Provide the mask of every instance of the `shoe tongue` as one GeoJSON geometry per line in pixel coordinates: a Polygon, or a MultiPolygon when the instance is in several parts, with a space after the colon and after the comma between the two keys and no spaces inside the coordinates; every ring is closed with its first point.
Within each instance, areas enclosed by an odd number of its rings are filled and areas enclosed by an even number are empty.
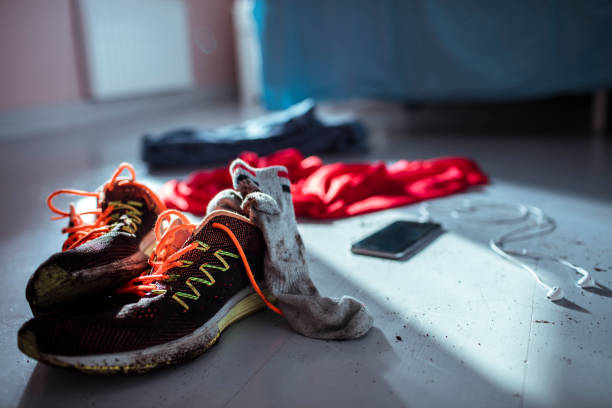
{"type": "Polygon", "coordinates": [[[69,227],[73,227],[81,225],[83,221],[78,214],[77,216],[75,205],[71,203],[69,207],[69,227]]]}
{"type": "MultiPolygon", "coordinates": [[[[169,253],[173,253],[192,242],[192,234],[188,230],[184,229],[179,229],[174,232],[172,236],[168,238],[167,244],[170,249],[169,253]]],[[[182,224],[181,219],[175,219],[171,224],[168,229],[178,225],[182,224]]]]}
{"type": "Polygon", "coordinates": [[[209,219],[208,220],[206,216],[196,227],[192,232],[191,234],[185,242],[183,246],[186,246],[197,240],[197,237],[205,226],[210,222],[212,222],[213,221],[209,219]]]}
{"type": "Polygon", "coordinates": [[[145,203],[151,209],[155,206],[148,193],[141,187],[137,184],[133,183],[115,183],[114,187],[110,191],[108,188],[104,189],[101,197],[100,206],[102,210],[106,209],[110,202],[119,201],[126,203],[129,201],[137,201],[145,203]]]}

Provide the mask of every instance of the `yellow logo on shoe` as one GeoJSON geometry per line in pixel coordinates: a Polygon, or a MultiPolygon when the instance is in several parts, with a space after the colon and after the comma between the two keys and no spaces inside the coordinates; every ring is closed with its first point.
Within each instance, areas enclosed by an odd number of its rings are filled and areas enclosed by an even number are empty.
{"type": "MultiPolygon", "coordinates": [[[[201,295],[194,285],[194,283],[198,283],[211,286],[216,282],[211,273],[205,268],[216,269],[223,272],[227,271],[230,267],[224,257],[239,258],[236,254],[219,249],[213,254],[220,262],[222,266],[218,266],[209,264],[204,264],[200,265],[199,269],[208,279],[190,276],[185,283],[192,292],[193,293],[177,292],[172,296],[172,299],[179,303],[183,307],[186,312],[189,308],[189,305],[184,301],[181,298],[193,300],[197,301],[201,295]]],[[[211,247],[204,242],[197,241],[199,245],[197,249],[201,250],[205,252],[211,247]]],[[[191,261],[182,261],[186,267],[193,264],[191,261]]]]}

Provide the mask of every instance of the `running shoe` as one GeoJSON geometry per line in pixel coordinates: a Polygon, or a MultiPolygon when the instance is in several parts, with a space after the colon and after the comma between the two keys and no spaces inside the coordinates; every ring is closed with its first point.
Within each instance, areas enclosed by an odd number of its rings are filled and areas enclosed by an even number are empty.
{"type": "Polygon", "coordinates": [[[40,316],[30,320],[19,331],[18,344],[21,351],[33,358],[52,365],[97,373],[119,373],[144,372],[159,367],[187,361],[201,354],[214,344],[222,331],[234,322],[267,306],[281,314],[257,284],[263,281],[263,264],[266,248],[262,233],[248,218],[233,212],[222,210],[213,211],[197,226],[189,223],[188,219],[178,211],[168,210],[158,218],[155,228],[158,243],[149,261],[152,267],[148,272],[131,280],[117,290],[117,294],[128,294],[138,297],[137,301],[94,314],[61,314],[40,316]]]}
{"type": "Polygon", "coordinates": [[[65,189],[56,191],[49,196],[47,202],[51,210],[58,215],[51,219],[69,218],[69,225],[61,231],[68,235],[61,252],[56,253],[40,265],[29,280],[26,289],[26,297],[34,315],[50,312],[72,301],[113,290],[149,268],[147,260],[155,245],[155,235],[153,229],[158,215],[165,210],[165,206],[148,187],[135,181],[135,173],[131,165],[122,163],[107,182],[95,192],[65,189]],[[97,208],[93,211],[77,213],[72,203],[68,212],[58,209],[53,203],[53,198],[63,194],[97,198],[97,208]],[[124,170],[128,170],[130,178],[118,178],[124,170]],[[86,216],[95,218],[93,222],[86,222],[86,216]]]}

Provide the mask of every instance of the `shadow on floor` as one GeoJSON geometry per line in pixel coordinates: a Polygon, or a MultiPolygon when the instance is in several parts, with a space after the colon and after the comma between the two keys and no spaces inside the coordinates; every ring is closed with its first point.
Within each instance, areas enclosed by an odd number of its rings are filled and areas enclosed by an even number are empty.
{"type": "Polygon", "coordinates": [[[423,403],[446,404],[469,395],[455,397],[447,393],[435,393],[442,383],[451,382],[454,387],[476,390],[492,403],[515,404],[516,396],[498,388],[460,359],[439,347],[435,340],[401,319],[395,317],[395,313],[345,279],[331,267],[319,259],[314,259],[318,276],[326,276],[325,280],[335,293],[357,294],[366,303],[375,317],[375,327],[363,338],[352,341],[323,341],[306,338],[294,333],[281,318],[268,311],[262,312],[235,325],[222,334],[220,343],[193,362],[139,376],[92,376],[38,364],[31,376],[21,398],[20,407],[46,406],[51,407],[126,405],[133,407],[171,406],[188,403],[204,403],[208,406],[289,406],[294,404],[306,406],[404,406],[423,403]],[[428,359],[428,354],[437,356],[435,364],[428,359]]]}

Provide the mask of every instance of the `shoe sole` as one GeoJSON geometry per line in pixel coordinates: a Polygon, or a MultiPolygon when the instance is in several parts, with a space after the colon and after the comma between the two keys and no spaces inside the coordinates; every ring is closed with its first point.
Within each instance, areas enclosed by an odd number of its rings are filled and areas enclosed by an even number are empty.
{"type": "MultiPolygon", "coordinates": [[[[61,367],[75,369],[82,372],[101,374],[120,374],[143,373],[158,368],[191,360],[202,354],[216,343],[221,333],[232,324],[266,307],[260,297],[250,287],[244,289],[234,296],[205,324],[190,334],[166,343],[142,349],[125,352],[84,356],[65,356],[44,353],[38,350],[35,335],[28,330],[19,333],[18,345],[22,352],[42,362],[61,367]]],[[[267,299],[274,299],[270,295],[266,293],[267,299]]]]}
{"type": "Polygon", "coordinates": [[[109,287],[128,280],[137,275],[148,268],[148,258],[155,246],[154,234],[148,234],[143,240],[140,250],[128,257],[109,264],[73,272],[68,272],[59,266],[54,264],[41,268],[28,284],[30,304],[35,315],[81,297],[98,294],[107,291],[109,287]]]}

